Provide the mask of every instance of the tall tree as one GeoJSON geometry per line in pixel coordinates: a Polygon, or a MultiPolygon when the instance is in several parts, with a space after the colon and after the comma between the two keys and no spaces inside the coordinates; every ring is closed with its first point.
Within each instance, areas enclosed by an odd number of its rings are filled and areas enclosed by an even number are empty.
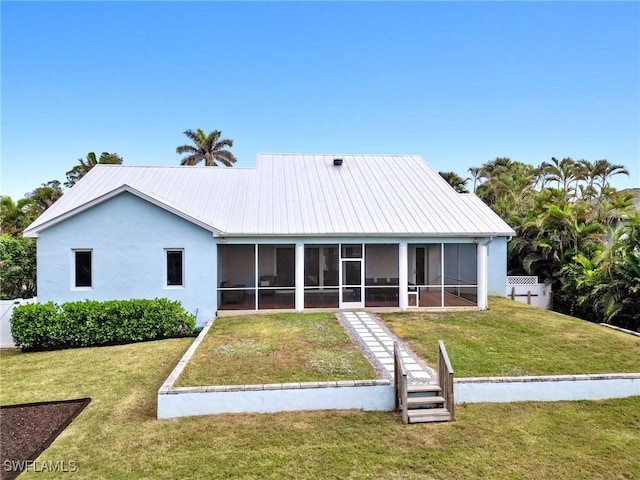
{"type": "Polygon", "coordinates": [[[183,132],[189,139],[193,141],[193,145],[181,145],[176,148],[176,152],[181,155],[187,154],[181,161],[181,165],[197,165],[199,162],[204,161],[205,166],[217,166],[219,162],[228,167],[232,166],[237,160],[233,154],[223,147],[233,147],[233,141],[229,139],[220,139],[221,131],[215,130],[208,134],[201,129],[197,129],[196,131],[190,130],[183,132]]]}
{"type": "Polygon", "coordinates": [[[602,249],[596,252],[592,259],[584,255],[578,255],[573,259],[573,263],[566,266],[564,270],[568,275],[568,283],[577,292],[579,304],[598,321],[604,320],[640,332],[640,211],[630,213],[615,229],[610,229],[607,242],[603,244],[602,249]]]}
{"type": "Polygon", "coordinates": [[[117,164],[119,165],[123,163],[123,158],[116,153],[103,152],[97,160],[95,152],[89,152],[86,157],[86,159],[79,158],[78,160],[79,164],[73,167],[70,171],[66,172],[67,181],[65,182],[65,186],[69,188],[73,186],[97,164],[117,164]]]}
{"type": "Polygon", "coordinates": [[[32,199],[42,211],[47,209],[64,194],[59,180],[53,180],[46,183],[44,183],[26,195],[26,197],[32,199]]]}
{"type": "Polygon", "coordinates": [[[16,202],[9,196],[2,196],[0,199],[0,234],[7,234],[13,236],[19,236],[24,229],[32,222],[33,222],[42,211],[33,198],[22,198],[16,202]]]}
{"type": "Polygon", "coordinates": [[[34,238],[14,237],[8,234],[0,235],[0,299],[30,298],[36,295],[36,243],[34,238]]]}
{"type": "Polygon", "coordinates": [[[447,181],[451,187],[452,187],[459,193],[469,193],[467,187],[466,189],[466,184],[469,180],[469,178],[464,179],[455,173],[456,172],[439,172],[440,176],[447,181]]]}
{"type": "Polygon", "coordinates": [[[543,162],[540,167],[540,170],[543,176],[545,184],[549,182],[554,182],[557,184],[557,188],[565,191],[568,195],[573,193],[575,187],[571,186],[579,180],[580,180],[582,171],[579,165],[570,157],[563,158],[561,161],[552,156],[551,163],[543,162]]]}
{"type": "Polygon", "coordinates": [[[473,181],[472,193],[476,194],[478,183],[483,176],[482,173],[482,168],[480,167],[472,167],[468,169],[468,173],[472,176],[471,178],[473,181]]]}

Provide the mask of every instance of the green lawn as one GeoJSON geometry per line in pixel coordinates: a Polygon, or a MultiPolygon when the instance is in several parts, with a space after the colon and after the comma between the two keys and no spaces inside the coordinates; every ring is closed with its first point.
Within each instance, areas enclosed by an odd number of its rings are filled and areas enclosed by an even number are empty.
{"type": "Polygon", "coordinates": [[[224,317],[216,320],[176,383],[177,386],[252,384],[369,379],[378,377],[371,365],[358,348],[352,343],[344,329],[332,313],[298,314],[282,314],[257,315],[229,318],[224,317]]]}
{"type": "Polygon", "coordinates": [[[457,377],[567,374],[610,373],[616,372],[625,373],[640,372],[640,338],[602,327],[598,325],[502,298],[492,298],[489,303],[489,310],[440,313],[407,312],[380,315],[388,326],[402,339],[408,342],[416,352],[433,365],[437,360],[437,340],[443,340],[457,377]]]}
{"type": "MultiPolygon", "coordinates": [[[[45,461],[77,461],[79,479],[271,478],[276,479],[320,478],[467,479],[627,479],[640,478],[640,397],[598,402],[524,403],[500,405],[480,404],[457,408],[455,423],[404,426],[392,413],[351,411],[287,413],[267,415],[224,415],[160,421],[155,420],[156,391],[193,340],[184,338],[117,346],[33,353],[3,352],[0,357],[1,377],[0,403],[7,404],[91,396],[92,402],[38,460],[45,461]]],[[[59,474],[27,472],[19,479],[59,478],[59,474]]]]}

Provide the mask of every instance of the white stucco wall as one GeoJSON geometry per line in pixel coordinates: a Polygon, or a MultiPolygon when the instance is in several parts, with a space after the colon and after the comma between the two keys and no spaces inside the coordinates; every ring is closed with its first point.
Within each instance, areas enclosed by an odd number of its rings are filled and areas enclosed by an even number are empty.
{"type": "MultiPolygon", "coordinates": [[[[165,419],[186,416],[231,413],[273,413],[287,411],[361,409],[367,411],[390,411],[394,409],[394,386],[387,381],[386,385],[312,387],[306,388],[305,383],[289,389],[285,383],[281,389],[264,389],[263,385],[244,386],[243,391],[215,391],[216,387],[186,387],[175,389],[168,393],[159,393],[157,397],[157,419],[165,419]]],[[[380,380],[370,380],[370,384],[380,380]]]]}
{"type": "Polygon", "coordinates": [[[622,398],[640,395],[640,373],[619,373],[615,374],[567,375],[544,376],[510,377],[461,378],[455,380],[454,389],[455,403],[479,403],[483,402],[502,403],[521,401],[560,401],[593,400],[616,398],[622,398]]]}
{"type": "Polygon", "coordinates": [[[88,299],[98,300],[164,297],[181,301],[186,310],[196,315],[197,325],[202,325],[216,313],[217,260],[216,243],[212,233],[129,193],[123,193],[41,232],[37,242],[38,302],[60,302],[88,299]],[[93,286],[89,289],[73,289],[73,249],[92,249],[93,286]],[[165,287],[166,248],[184,250],[184,287],[165,287]]]}
{"type": "Polygon", "coordinates": [[[507,273],[507,237],[498,237],[493,239],[488,248],[487,266],[488,274],[488,295],[504,297],[507,273]]]}

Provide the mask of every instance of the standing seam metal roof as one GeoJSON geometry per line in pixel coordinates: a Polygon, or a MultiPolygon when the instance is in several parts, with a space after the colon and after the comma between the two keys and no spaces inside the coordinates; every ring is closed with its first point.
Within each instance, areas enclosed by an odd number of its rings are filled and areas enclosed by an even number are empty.
{"type": "Polygon", "coordinates": [[[25,236],[37,236],[38,232],[122,189],[148,196],[160,205],[178,212],[225,235],[292,235],[447,236],[511,236],[516,233],[475,195],[457,193],[421,157],[412,155],[362,155],[258,154],[256,168],[190,167],[163,167],[100,165],[95,167],[25,231],[25,236]],[[333,164],[333,158],[343,158],[340,167],[333,164]]]}

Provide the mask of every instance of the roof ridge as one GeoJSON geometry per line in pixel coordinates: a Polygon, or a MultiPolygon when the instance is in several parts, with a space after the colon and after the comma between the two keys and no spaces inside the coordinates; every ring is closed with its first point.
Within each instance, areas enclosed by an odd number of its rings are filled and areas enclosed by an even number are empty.
{"type": "MultiPolygon", "coordinates": [[[[210,168],[200,165],[138,165],[106,164],[98,164],[93,167],[126,168],[152,168],[159,169],[157,168],[176,169],[205,169],[210,168]]],[[[218,170],[242,170],[255,169],[255,166],[251,167],[223,167],[218,170]]]]}
{"type": "Polygon", "coordinates": [[[371,153],[308,153],[294,153],[290,152],[286,153],[280,152],[258,152],[257,155],[268,155],[291,156],[314,156],[325,157],[344,156],[348,156],[391,157],[421,157],[417,154],[393,154],[377,153],[378,154],[371,153]]]}

